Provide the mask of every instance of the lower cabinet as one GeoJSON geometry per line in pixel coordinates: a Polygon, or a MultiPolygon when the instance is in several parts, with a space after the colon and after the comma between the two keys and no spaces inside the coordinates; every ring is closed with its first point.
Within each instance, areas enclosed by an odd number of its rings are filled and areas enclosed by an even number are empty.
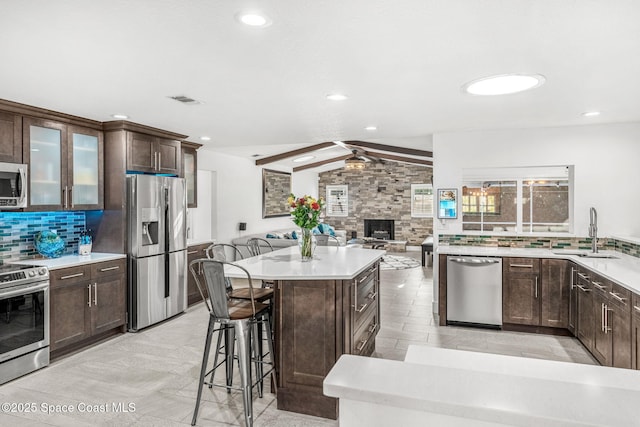
{"type": "Polygon", "coordinates": [[[55,270],[50,271],[50,348],[54,357],[62,353],[66,350],[73,350],[81,347],[84,341],[90,342],[92,337],[97,337],[111,331],[118,330],[126,324],[126,259],[120,259],[109,261],[55,270]]]}
{"type": "MultiPolygon", "coordinates": [[[[199,291],[194,276],[188,268],[187,273],[187,292],[188,306],[196,303],[202,301],[202,296],[199,291]]],[[[212,243],[206,243],[204,244],[189,246],[187,250],[187,263],[188,265],[194,260],[201,258],[206,258],[206,250],[212,243]]],[[[198,270],[196,273],[201,274],[198,270]]]]}
{"type": "Polygon", "coordinates": [[[631,337],[632,365],[632,369],[640,370],[640,296],[633,293],[632,312],[631,337]]]}
{"type": "Polygon", "coordinates": [[[568,322],[567,327],[569,331],[575,336],[576,335],[578,315],[577,308],[578,297],[577,276],[578,269],[575,263],[569,263],[569,293],[568,316],[568,322]]]}
{"type": "Polygon", "coordinates": [[[578,279],[577,284],[577,317],[576,336],[591,353],[593,348],[596,319],[592,294],[593,286],[590,280],[590,276],[582,269],[577,272],[578,279]]]}
{"type": "Polygon", "coordinates": [[[517,258],[503,258],[503,323],[558,328],[567,328],[569,313],[568,309],[570,286],[570,270],[568,261],[557,259],[517,258]]]}

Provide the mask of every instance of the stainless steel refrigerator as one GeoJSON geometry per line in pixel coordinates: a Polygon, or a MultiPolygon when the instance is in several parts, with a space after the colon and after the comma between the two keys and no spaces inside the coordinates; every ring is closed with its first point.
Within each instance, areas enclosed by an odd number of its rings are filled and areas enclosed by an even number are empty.
{"type": "Polygon", "coordinates": [[[187,305],[186,283],[187,279],[186,195],[184,178],[165,177],[149,175],[127,175],[129,280],[128,305],[128,330],[136,331],[171,317],[184,311],[187,305]]]}

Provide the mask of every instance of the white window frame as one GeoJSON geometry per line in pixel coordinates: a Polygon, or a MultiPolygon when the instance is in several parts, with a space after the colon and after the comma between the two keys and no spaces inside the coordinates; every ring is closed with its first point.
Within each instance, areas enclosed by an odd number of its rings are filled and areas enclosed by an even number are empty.
{"type": "Polygon", "coordinates": [[[434,207],[433,198],[433,184],[411,184],[411,218],[433,218],[433,205],[434,207]],[[428,212],[416,212],[415,202],[416,190],[420,190],[423,189],[427,189],[431,190],[431,210],[428,212]]]}
{"type": "Polygon", "coordinates": [[[325,198],[326,202],[326,216],[337,217],[347,217],[349,209],[348,186],[346,185],[327,185],[325,198]],[[338,200],[343,203],[344,207],[337,207],[338,200]],[[340,195],[332,195],[332,193],[337,193],[340,195]]]}

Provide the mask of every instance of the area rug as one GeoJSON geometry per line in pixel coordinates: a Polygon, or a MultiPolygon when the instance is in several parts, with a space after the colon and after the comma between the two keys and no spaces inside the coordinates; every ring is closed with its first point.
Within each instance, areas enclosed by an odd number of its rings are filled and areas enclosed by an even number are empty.
{"type": "Polygon", "coordinates": [[[421,265],[420,261],[408,257],[395,255],[386,255],[382,257],[380,265],[380,270],[392,270],[407,269],[411,268],[420,267],[421,265]]]}

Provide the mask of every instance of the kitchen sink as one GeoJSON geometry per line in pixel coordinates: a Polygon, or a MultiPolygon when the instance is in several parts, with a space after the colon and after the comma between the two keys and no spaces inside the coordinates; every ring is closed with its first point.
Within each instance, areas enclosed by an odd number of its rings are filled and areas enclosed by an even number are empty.
{"type": "Polygon", "coordinates": [[[553,251],[554,254],[559,255],[572,255],[579,256],[585,258],[591,258],[612,259],[620,259],[616,256],[608,253],[595,253],[587,251],[581,251],[563,250],[553,251]]]}
{"type": "Polygon", "coordinates": [[[618,257],[610,254],[596,253],[580,253],[582,254],[578,254],[578,256],[586,258],[594,258],[613,259],[618,259],[618,257]]]}

